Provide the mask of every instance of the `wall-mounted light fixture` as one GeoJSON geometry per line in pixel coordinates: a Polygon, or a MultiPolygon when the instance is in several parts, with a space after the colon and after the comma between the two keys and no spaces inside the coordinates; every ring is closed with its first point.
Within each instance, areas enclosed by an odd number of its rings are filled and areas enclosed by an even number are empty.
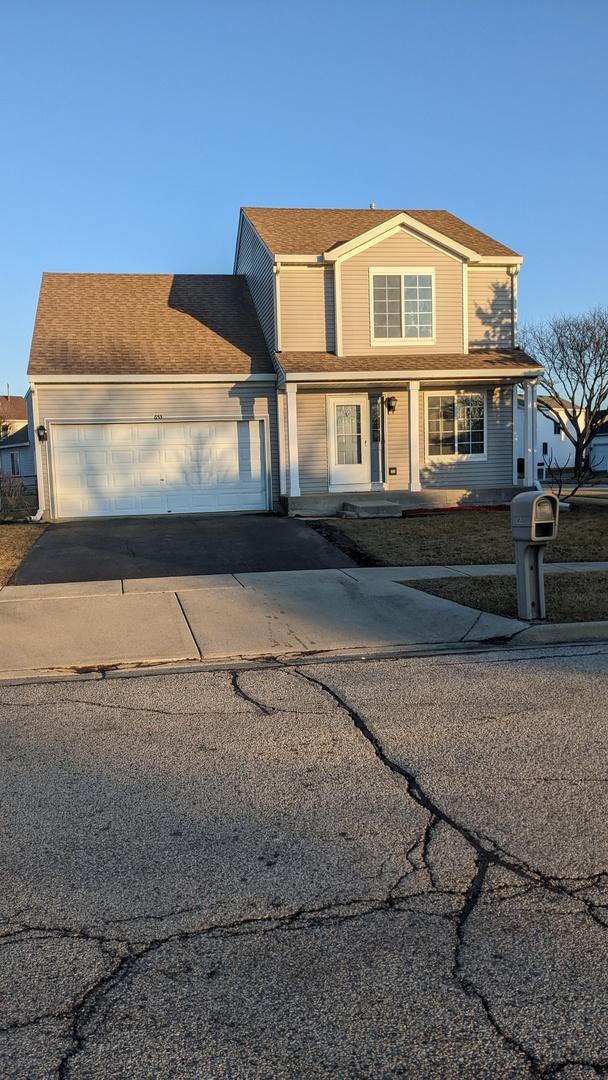
{"type": "Polygon", "coordinates": [[[36,434],[40,442],[43,442],[47,440],[47,432],[46,428],[44,424],[40,424],[36,429],[36,434]]]}
{"type": "Polygon", "coordinates": [[[385,403],[387,411],[389,414],[395,413],[397,405],[397,398],[394,396],[390,396],[385,399],[385,403]]]}

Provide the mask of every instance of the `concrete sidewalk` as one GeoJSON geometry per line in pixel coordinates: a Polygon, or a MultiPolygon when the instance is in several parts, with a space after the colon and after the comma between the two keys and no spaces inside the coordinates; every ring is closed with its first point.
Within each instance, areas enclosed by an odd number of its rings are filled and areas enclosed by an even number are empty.
{"type": "MultiPolygon", "coordinates": [[[[514,566],[508,565],[357,568],[141,579],[28,586],[5,586],[0,592],[0,674],[5,678],[14,674],[104,666],[285,656],[344,650],[377,650],[411,646],[490,641],[525,634],[535,640],[548,633],[548,640],[568,640],[563,627],[539,626],[486,613],[407,587],[407,580],[514,573],[514,566]]],[[[584,572],[608,569],[607,563],[548,564],[548,573],[584,572]]],[[[573,624],[572,635],[606,636],[602,624],[573,624]]]]}
{"type": "MultiPolygon", "coordinates": [[[[0,673],[12,673],[109,665],[285,655],[348,649],[375,649],[409,645],[484,640],[512,635],[527,624],[479,612],[401,585],[415,568],[393,568],[303,571],[54,585],[6,587],[0,592],[0,673]]],[[[424,568],[428,576],[437,575],[438,568],[424,568]]]]}

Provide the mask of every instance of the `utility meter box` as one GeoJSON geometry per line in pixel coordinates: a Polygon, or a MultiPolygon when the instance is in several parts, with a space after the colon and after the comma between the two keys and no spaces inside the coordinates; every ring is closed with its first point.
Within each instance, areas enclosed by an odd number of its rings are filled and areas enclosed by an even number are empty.
{"type": "Polygon", "coordinates": [[[511,502],[511,523],[513,539],[530,544],[543,544],[556,538],[558,529],[559,507],[559,501],[556,496],[535,491],[519,493],[511,502]]]}

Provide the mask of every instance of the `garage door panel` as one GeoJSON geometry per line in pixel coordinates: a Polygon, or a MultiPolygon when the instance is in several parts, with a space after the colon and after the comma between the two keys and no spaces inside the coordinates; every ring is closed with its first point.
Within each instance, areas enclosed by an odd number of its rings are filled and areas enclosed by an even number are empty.
{"type": "Polygon", "coordinates": [[[51,424],[53,486],[56,517],[68,517],[253,510],[264,510],[267,506],[264,430],[261,421],[191,421],[187,422],[92,424],[51,424]]]}

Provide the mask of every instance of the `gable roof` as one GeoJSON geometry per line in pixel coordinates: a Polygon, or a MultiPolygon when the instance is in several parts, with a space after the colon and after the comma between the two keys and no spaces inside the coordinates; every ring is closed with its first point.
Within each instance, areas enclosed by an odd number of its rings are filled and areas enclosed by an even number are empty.
{"type": "Polygon", "coordinates": [[[24,425],[11,434],[0,440],[0,450],[10,449],[14,447],[28,445],[29,442],[28,429],[27,425],[24,425]]]}
{"type": "Polygon", "coordinates": [[[315,209],[304,209],[243,207],[243,212],[273,255],[320,255],[388,221],[396,215],[404,213],[452,240],[475,251],[479,256],[520,257],[514,251],[445,210],[315,209]]]}
{"type": "Polygon", "coordinates": [[[27,408],[25,399],[23,397],[10,395],[0,395],[0,420],[20,420],[27,421],[27,408]]]}
{"type": "Polygon", "coordinates": [[[29,375],[72,374],[120,375],[139,374],[196,375],[213,374],[274,374],[274,370],[246,282],[242,275],[50,274],[43,275],[28,368],[29,375]]]}

